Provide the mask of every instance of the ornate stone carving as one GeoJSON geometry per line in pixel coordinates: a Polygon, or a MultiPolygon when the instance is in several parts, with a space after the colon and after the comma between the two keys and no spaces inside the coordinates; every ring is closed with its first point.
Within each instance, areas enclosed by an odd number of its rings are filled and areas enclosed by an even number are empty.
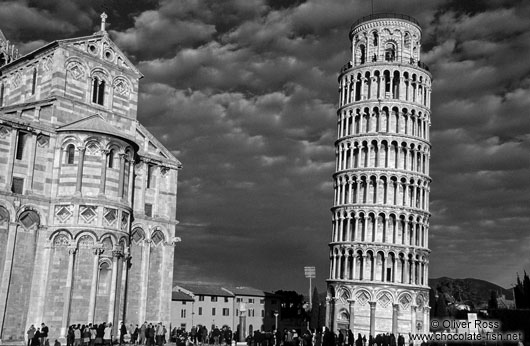
{"type": "Polygon", "coordinates": [[[5,126],[0,126],[0,138],[5,138],[9,135],[11,130],[9,130],[11,129],[5,126]]]}
{"type": "Polygon", "coordinates": [[[81,78],[86,76],[86,74],[85,70],[82,65],[77,62],[73,61],[68,64],[66,68],[68,73],[75,79],[77,80],[81,78]]]}

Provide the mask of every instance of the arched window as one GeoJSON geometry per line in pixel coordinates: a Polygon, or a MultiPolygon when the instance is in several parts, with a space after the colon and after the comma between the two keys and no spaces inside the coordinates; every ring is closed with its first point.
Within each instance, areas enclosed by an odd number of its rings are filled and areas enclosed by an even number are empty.
{"type": "Polygon", "coordinates": [[[385,60],[388,61],[394,61],[396,58],[396,49],[394,44],[392,43],[387,43],[385,47],[385,60]]]}
{"type": "Polygon", "coordinates": [[[359,58],[360,64],[364,64],[366,60],[366,50],[364,44],[361,44],[359,47],[359,58]]]}
{"type": "Polygon", "coordinates": [[[105,80],[98,78],[100,77],[95,77],[93,78],[92,97],[92,102],[100,105],[104,105],[105,84],[105,80]]]}
{"type": "Polygon", "coordinates": [[[114,168],[114,162],[115,150],[113,149],[111,149],[108,154],[108,168],[114,168]]]}
{"type": "Polygon", "coordinates": [[[373,35],[373,44],[374,46],[378,46],[378,36],[377,32],[374,32],[373,35]]]}
{"type": "Polygon", "coordinates": [[[66,154],[65,163],[68,164],[74,164],[75,151],[75,147],[73,144],[69,144],[66,149],[66,154]]]}

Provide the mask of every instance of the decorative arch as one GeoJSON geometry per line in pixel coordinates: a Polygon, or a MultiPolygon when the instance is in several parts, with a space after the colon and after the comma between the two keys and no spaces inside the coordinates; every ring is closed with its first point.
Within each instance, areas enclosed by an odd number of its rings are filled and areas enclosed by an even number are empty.
{"type": "Polygon", "coordinates": [[[408,293],[403,293],[399,296],[398,301],[399,305],[402,310],[406,310],[407,309],[411,306],[412,300],[412,298],[410,294],[408,293]]]}
{"type": "Polygon", "coordinates": [[[150,238],[152,242],[155,246],[161,245],[165,242],[166,238],[164,234],[160,229],[155,229],[157,230],[153,231],[150,238]]]}
{"type": "Polygon", "coordinates": [[[381,306],[381,307],[385,308],[388,306],[393,304],[394,302],[394,297],[389,291],[385,290],[381,291],[377,294],[376,302],[377,300],[377,306],[381,306]]]}
{"type": "Polygon", "coordinates": [[[74,239],[78,247],[83,247],[88,248],[91,242],[90,247],[94,247],[93,246],[97,240],[97,236],[96,235],[93,231],[88,230],[84,230],[75,235],[74,239]]]}
{"type": "Polygon", "coordinates": [[[15,210],[11,204],[7,203],[7,201],[0,200],[0,223],[3,222],[2,220],[5,220],[5,222],[13,222],[15,221],[15,217],[16,213],[15,210]]]}
{"type": "Polygon", "coordinates": [[[32,205],[25,205],[18,211],[17,216],[17,221],[27,230],[32,230],[36,229],[40,226],[43,219],[41,211],[36,207],[32,205]]]}
{"type": "Polygon", "coordinates": [[[61,247],[66,247],[70,245],[73,238],[71,232],[65,229],[59,229],[61,230],[57,230],[51,234],[50,238],[49,238],[51,243],[54,248],[61,247]]]}
{"type": "Polygon", "coordinates": [[[86,155],[88,155],[97,156],[101,154],[101,148],[102,146],[99,138],[92,136],[85,139],[84,143],[83,143],[86,149],[86,155]]]}
{"type": "Polygon", "coordinates": [[[124,76],[116,76],[112,82],[113,89],[114,89],[116,94],[125,96],[129,96],[129,95],[132,90],[132,84],[129,79],[124,76]]]}
{"type": "Polygon", "coordinates": [[[351,297],[351,293],[349,289],[347,288],[348,287],[342,286],[338,288],[337,293],[338,299],[339,299],[344,303],[348,301],[351,297]]]}
{"type": "Polygon", "coordinates": [[[74,79],[78,80],[87,77],[88,66],[79,58],[77,57],[70,57],[65,61],[64,66],[67,73],[71,75],[74,79]]]}
{"type": "Polygon", "coordinates": [[[366,305],[368,302],[372,301],[372,296],[370,292],[364,289],[360,289],[356,291],[355,296],[355,302],[362,306],[366,305]]]}

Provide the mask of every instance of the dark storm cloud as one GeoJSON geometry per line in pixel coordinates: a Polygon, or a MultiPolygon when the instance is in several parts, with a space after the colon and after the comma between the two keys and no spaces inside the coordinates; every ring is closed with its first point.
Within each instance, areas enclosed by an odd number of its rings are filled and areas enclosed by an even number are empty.
{"type": "MultiPolygon", "coordinates": [[[[334,142],[336,135],[337,72],[349,59],[348,32],[353,21],[371,12],[369,1],[274,1],[256,0],[123,1],[89,2],[7,1],[0,8],[1,26],[26,52],[51,39],[91,33],[98,29],[100,9],[106,8],[111,36],[145,74],[140,87],[139,119],[185,164],[179,177],[178,234],[184,240],[176,247],[175,280],[213,281],[250,285],[266,289],[306,289],[301,267],[316,264],[320,291],[329,270],[327,243],[331,233],[332,174],[334,170],[334,142]]],[[[527,115],[530,108],[530,4],[526,1],[456,1],[427,0],[423,1],[375,2],[375,11],[406,13],[418,19],[423,29],[423,61],[429,64],[433,77],[431,185],[430,276],[478,277],[509,287],[518,271],[530,268],[528,227],[530,215],[530,122],[527,115]]]]}

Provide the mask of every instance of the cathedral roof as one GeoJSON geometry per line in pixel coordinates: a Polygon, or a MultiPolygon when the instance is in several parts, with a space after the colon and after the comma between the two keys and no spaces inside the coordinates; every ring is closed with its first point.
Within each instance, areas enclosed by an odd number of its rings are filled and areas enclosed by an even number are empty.
{"type": "Polygon", "coordinates": [[[108,123],[102,116],[98,114],[94,114],[94,115],[84,118],[62,126],[57,129],[57,132],[89,132],[100,133],[105,134],[124,139],[134,144],[138,147],[138,144],[125,133],[117,129],[108,123]]]}

